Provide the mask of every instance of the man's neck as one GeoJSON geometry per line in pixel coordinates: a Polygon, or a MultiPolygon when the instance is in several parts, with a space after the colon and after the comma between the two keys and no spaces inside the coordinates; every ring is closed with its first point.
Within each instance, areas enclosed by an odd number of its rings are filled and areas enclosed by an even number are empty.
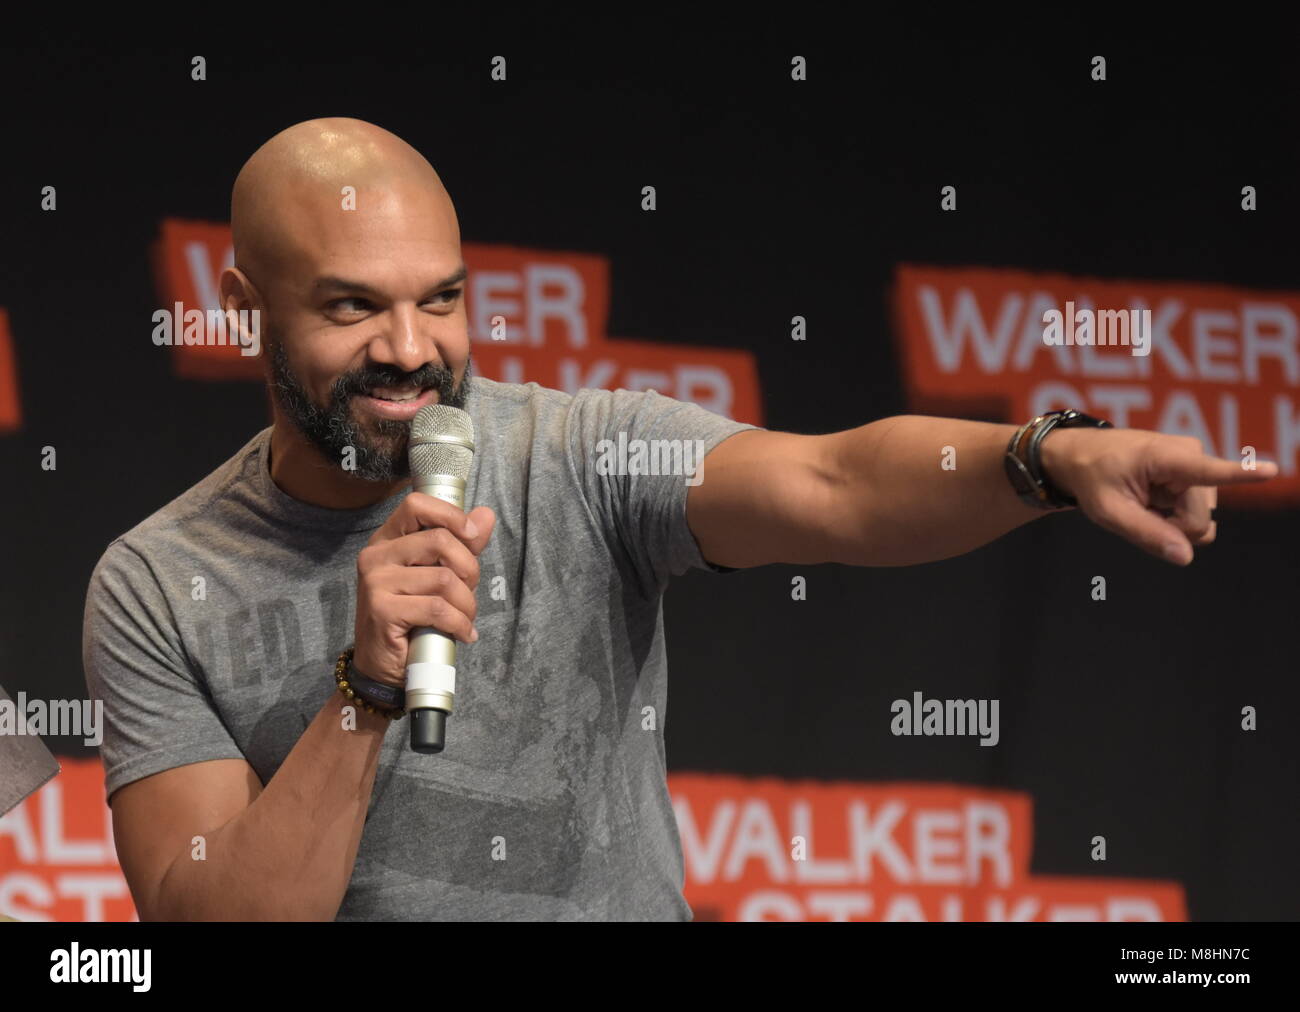
{"type": "Polygon", "coordinates": [[[359,509],[379,503],[410,486],[407,480],[398,480],[391,483],[364,481],[326,460],[314,445],[308,442],[296,428],[277,416],[273,426],[270,442],[269,472],[272,481],[286,494],[309,505],[342,510],[359,509]]]}

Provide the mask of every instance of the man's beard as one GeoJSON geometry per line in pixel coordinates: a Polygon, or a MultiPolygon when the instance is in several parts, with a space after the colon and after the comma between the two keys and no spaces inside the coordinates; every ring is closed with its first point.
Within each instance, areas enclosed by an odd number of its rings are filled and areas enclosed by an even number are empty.
{"type": "Polygon", "coordinates": [[[347,450],[354,450],[354,468],[348,472],[365,481],[388,482],[409,477],[408,442],[411,422],[374,417],[366,427],[357,422],[351,415],[351,398],[382,387],[437,389],[439,404],[464,409],[470,389],[470,361],[458,386],[450,369],[432,362],[409,374],[392,365],[380,364],[341,375],[332,386],[328,407],[322,408],[314,403],[289,366],[283,340],[269,340],[273,390],[279,405],[309,441],[319,449],[326,459],[342,466],[347,450]]]}

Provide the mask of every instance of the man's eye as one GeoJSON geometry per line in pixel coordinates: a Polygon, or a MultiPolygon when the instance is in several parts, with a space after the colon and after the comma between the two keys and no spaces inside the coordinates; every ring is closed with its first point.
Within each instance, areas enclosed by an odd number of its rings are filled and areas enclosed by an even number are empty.
{"type": "MultiPolygon", "coordinates": [[[[362,307],[370,307],[369,301],[360,297],[346,297],[330,301],[329,306],[330,310],[341,309],[346,312],[351,310],[347,304],[355,303],[362,307]]],[[[460,295],[463,289],[457,288],[438,293],[432,298],[436,300],[443,300],[440,304],[447,305],[453,303],[460,295]]]]}

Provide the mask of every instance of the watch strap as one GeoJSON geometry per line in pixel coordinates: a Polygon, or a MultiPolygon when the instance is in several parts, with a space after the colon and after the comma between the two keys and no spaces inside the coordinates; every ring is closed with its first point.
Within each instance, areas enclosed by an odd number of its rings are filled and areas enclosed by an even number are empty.
{"type": "Polygon", "coordinates": [[[1018,495],[1027,503],[1041,509],[1061,509],[1077,507],[1077,500],[1054,486],[1043,467],[1041,459],[1041,444],[1047,434],[1057,428],[1085,427],[1112,428],[1111,422],[1072,409],[1042,413],[1017,430],[1009,442],[1004,463],[1009,478],[1018,495]]]}

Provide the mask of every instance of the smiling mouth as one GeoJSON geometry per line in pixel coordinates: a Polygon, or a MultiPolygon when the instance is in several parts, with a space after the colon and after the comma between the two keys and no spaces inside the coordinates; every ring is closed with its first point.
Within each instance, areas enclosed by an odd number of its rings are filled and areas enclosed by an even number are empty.
{"type": "Polygon", "coordinates": [[[426,391],[422,389],[412,389],[398,390],[394,388],[377,388],[363,395],[380,400],[397,403],[414,400],[421,396],[426,391]]]}

